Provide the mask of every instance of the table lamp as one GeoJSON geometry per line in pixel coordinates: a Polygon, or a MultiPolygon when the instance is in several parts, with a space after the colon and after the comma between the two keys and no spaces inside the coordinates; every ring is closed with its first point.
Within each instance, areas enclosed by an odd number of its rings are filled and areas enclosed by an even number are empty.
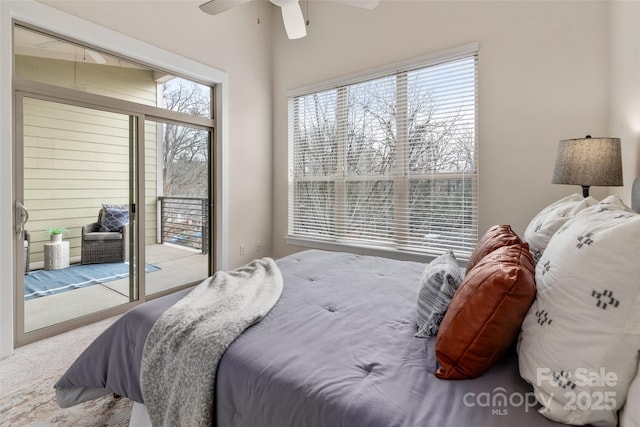
{"type": "Polygon", "coordinates": [[[553,184],[559,184],[580,185],[583,190],[583,197],[589,197],[589,186],[623,186],[620,138],[592,138],[589,134],[585,138],[561,140],[559,144],[552,181],[553,184]]]}

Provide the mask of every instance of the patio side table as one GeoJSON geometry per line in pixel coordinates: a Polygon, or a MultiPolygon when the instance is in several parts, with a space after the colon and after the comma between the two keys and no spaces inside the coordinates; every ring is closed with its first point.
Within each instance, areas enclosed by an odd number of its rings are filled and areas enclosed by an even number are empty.
{"type": "Polygon", "coordinates": [[[44,243],[44,270],[56,270],[65,268],[70,266],[69,256],[70,246],[69,241],[63,241],[55,243],[44,243]]]}

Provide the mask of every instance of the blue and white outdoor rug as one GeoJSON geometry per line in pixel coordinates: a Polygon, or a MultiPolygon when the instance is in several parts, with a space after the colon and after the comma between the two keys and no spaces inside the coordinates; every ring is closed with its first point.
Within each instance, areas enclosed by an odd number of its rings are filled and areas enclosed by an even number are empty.
{"type": "MultiPolygon", "coordinates": [[[[72,265],[66,268],[57,270],[38,270],[31,272],[24,276],[25,300],[51,295],[66,291],[125,278],[129,276],[129,263],[103,263],[100,264],[72,265]]],[[[145,271],[149,273],[160,270],[160,268],[150,264],[145,264],[145,271]]]]}

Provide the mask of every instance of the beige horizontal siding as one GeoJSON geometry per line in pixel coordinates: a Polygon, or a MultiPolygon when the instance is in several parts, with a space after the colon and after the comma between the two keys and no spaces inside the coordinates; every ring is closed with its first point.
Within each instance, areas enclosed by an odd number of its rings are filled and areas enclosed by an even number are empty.
{"type": "Polygon", "coordinates": [[[25,203],[34,200],[48,200],[58,200],[71,201],[79,199],[84,199],[91,200],[98,197],[102,202],[92,206],[100,207],[101,203],[112,204],[126,203],[128,199],[128,190],[126,196],[123,194],[123,189],[117,189],[101,190],[99,195],[94,189],[75,189],[72,193],[64,189],[55,189],[45,192],[40,189],[25,189],[25,203]],[[124,202],[116,202],[121,199],[124,199],[124,202]]]}
{"type": "MultiPolygon", "coordinates": [[[[71,192],[77,189],[82,190],[88,187],[94,190],[98,195],[102,189],[113,190],[119,190],[119,194],[128,194],[129,181],[126,179],[118,180],[114,173],[114,177],[106,181],[102,180],[92,179],[88,176],[82,179],[24,179],[25,187],[37,189],[43,192],[50,189],[57,189],[64,188],[66,191],[71,192]],[[123,189],[122,192],[118,189],[123,189]]],[[[37,173],[41,170],[35,170],[37,173]]]]}
{"type": "MultiPolygon", "coordinates": [[[[69,177],[69,170],[63,170],[47,168],[37,168],[33,167],[30,175],[33,180],[41,179],[52,180],[52,181],[61,180],[69,177]]],[[[128,189],[129,181],[129,171],[123,171],[119,172],[113,171],[103,171],[95,170],[91,172],[91,179],[101,182],[107,182],[111,180],[126,182],[128,189]]],[[[150,174],[144,174],[150,178],[151,178],[150,174]]]]}
{"type": "MultiPolygon", "coordinates": [[[[94,152],[87,150],[51,148],[33,147],[25,147],[24,154],[26,158],[33,159],[44,159],[48,160],[53,159],[75,161],[85,161],[89,160],[111,163],[119,163],[128,162],[129,155],[110,152],[94,152]]],[[[99,146],[99,144],[94,144],[94,146],[99,146]]]]}
{"type": "Polygon", "coordinates": [[[104,162],[94,158],[94,156],[89,156],[90,158],[85,161],[77,160],[47,159],[42,157],[32,158],[25,158],[25,168],[41,171],[48,174],[47,176],[53,178],[55,173],[63,179],[65,173],[77,171],[98,172],[112,172],[116,174],[123,172],[127,172],[127,164],[119,162],[104,162]]]}

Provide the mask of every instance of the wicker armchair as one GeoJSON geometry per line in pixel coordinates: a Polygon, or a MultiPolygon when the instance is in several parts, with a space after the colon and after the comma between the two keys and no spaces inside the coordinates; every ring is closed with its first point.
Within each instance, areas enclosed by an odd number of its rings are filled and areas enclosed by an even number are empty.
{"type": "Polygon", "coordinates": [[[104,263],[123,262],[129,259],[128,251],[129,247],[129,226],[125,224],[119,232],[101,232],[102,217],[104,210],[101,210],[97,222],[82,226],[81,241],[81,264],[104,263]]]}

